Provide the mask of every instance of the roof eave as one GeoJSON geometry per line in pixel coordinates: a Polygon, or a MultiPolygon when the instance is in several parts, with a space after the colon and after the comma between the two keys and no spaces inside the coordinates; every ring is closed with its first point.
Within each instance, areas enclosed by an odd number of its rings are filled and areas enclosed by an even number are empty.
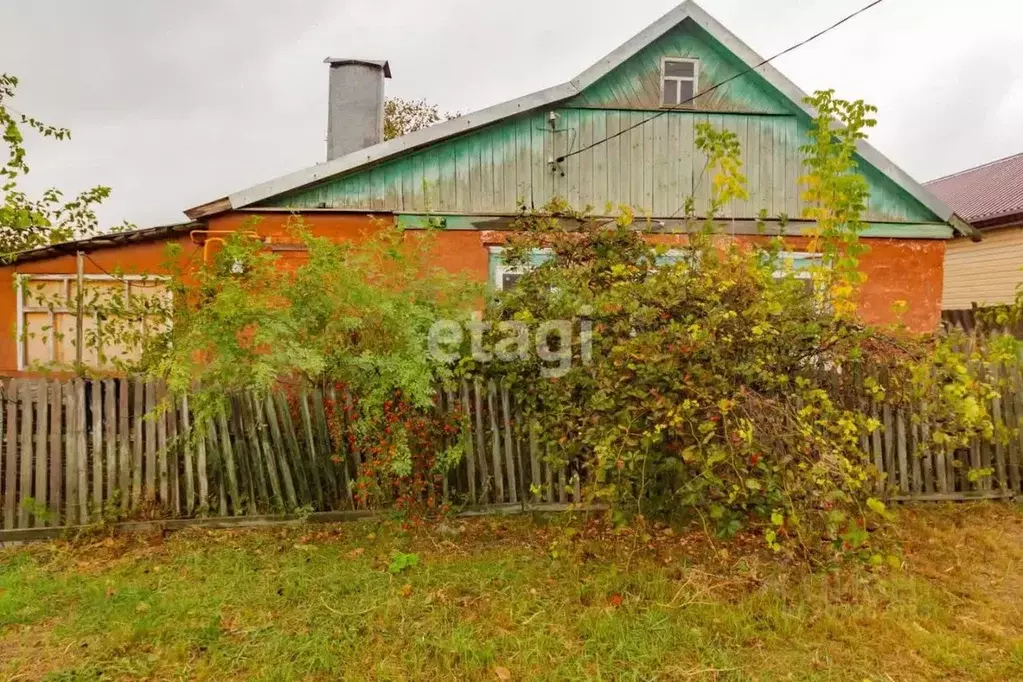
{"type": "Polygon", "coordinates": [[[421,148],[442,140],[472,131],[510,117],[570,98],[579,92],[572,83],[566,83],[540,91],[423,129],[275,179],[227,196],[227,208],[214,207],[217,211],[243,208],[272,197],[307,186],[355,169],[384,161],[395,156],[421,148]]]}
{"type": "Polygon", "coordinates": [[[199,220],[234,209],[229,197],[224,197],[189,209],[184,212],[189,219],[194,220],[199,220]]]}
{"type": "Polygon", "coordinates": [[[43,246],[14,254],[11,260],[0,263],[3,266],[7,266],[83,251],[88,251],[119,246],[124,244],[158,240],[169,235],[180,234],[203,228],[200,223],[188,222],[143,228],[121,232],[108,233],[82,239],[43,246]]]}
{"type": "Polygon", "coordinates": [[[961,235],[969,238],[975,242],[979,242],[983,240],[982,233],[978,229],[954,213],[946,221],[961,235]]]}
{"type": "Polygon", "coordinates": [[[971,219],[971,223],[978,229],[982,231],[1000,227],[1019,226],[1023,221],[1023,211],[1019,208],[1013,208],[999,212],[975,217],[971,219]]]}

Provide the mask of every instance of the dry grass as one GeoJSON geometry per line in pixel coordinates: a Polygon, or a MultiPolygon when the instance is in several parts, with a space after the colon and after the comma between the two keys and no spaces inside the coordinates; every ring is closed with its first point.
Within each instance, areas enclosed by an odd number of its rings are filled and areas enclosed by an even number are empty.
{"type": "Polygon", "coordinates": [[[74,543],[56,542],[0,551],[0,679],[488,679],[837,680],[1023,680],[1023,509],[1006,505],[978,504],[902,510],[891,540],[903,563],[902,568],[853,566],[817,573],[782,562],[752,539],[713,544],[700,535],[661,528],[644,536],[569,517],[473,520],[409,537],[390,524],[377,522],[253,531],[189,531],[169,536],[102,538],[74,543]],[[394,551],[417,554],[419,563],[397,575],[388,572],[394,551]]]}

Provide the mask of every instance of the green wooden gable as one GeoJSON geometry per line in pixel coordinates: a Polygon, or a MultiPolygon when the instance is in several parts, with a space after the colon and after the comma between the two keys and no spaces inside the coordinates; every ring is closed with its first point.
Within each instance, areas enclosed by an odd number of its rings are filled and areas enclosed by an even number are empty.
{"type": "Polygon", "coordinates": [[[646,110],[658,110],[661,105],[661,62],[664,57],[694,58],[699,60],[699,90],[706,90],[716,83],[728,83],[694,99],[692,108],[699,111],[742,112],[766,114],[790,115],[799,111],[756,73],[742,73],[747,69],[743,63],[691,20],[685,20],[568,102],[568,106],[646,110]]]}
{"type": "MultiPolygon", "coordinates": [[[[699,98],[687,109],[667,110],[659,108],[661,57],[685,57],[699,60],[699,90],[737,75],[746,68],[742,60],[689,16],[587,86],[567,97],[459,134],[452,135],[258,201],[255,206],[302,209],[327,208],[424,213],[502,215],[515,213],[520,202],[537,207],[558,196],[580,209],[589,205],[602,214],[606,205],[627,204],[658,219],[679,216],[686,196],[694,195],[698,211],[708,205],[711,181],[704,174],[705,158],[694,146],[695,124],[704,121],[735,132],[741,144],[750,199],[727,206],[722,217],[752,221],[762,208],[771,216],[801,217],[804,206],[799,180],[804,171],[800,146],[806,142],[810,119],[806,112],[760,74],[748,73],[699,98]],[[577,150],[586,150],[559,163],[551,161],[577,150]]],[[[861,157],[861,169],[870,183],[871,196],[867,219],[876,223],[942,224],[945,220],[900,184],[861,157]]]]}

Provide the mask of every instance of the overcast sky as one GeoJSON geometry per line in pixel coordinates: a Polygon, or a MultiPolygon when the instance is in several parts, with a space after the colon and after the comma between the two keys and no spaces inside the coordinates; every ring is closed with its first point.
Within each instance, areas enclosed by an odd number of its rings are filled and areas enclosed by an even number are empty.
{"type": "MultiPolygon", "coordinates": [[[[182,210],[325,159],[327,55],[390,60],[394,79],[387,81],[388,95],[429,99],[445,110],[467,112],[566,81],[675,6],[675,0],[516,0],[510,3],[473,0],[53,0],[0,0],[0,69],[22,79],[13,107],[73,132],[71,142],[30,141],[31,190],[54,185],[70,193],[101,183],[115,190],[100,215],[107,224],[128,220],[141,227],[181,221],[182,210]]],[[[915,177],[923,181],[1023,150],[1023,3],[1016,0],[889,0],[807,46],[777,60],[776,66],[805,90],[834,87],[842,97],[867,99],[881,110],[871,142],[915,177]]],[[[805,38],[861,6],[867,0],[702,0],[701,5],[759,53],[769,55],[805,38]]]]}

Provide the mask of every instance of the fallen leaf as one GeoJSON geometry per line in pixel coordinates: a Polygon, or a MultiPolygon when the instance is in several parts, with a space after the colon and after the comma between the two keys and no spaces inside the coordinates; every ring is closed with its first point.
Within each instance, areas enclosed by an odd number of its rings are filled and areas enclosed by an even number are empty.
{"type": "Polygon", "coordinates": [[[506,667],[500,666],[494,667],[494,672],[497,678],[503,682],[511,680],[511,673],[506,667]]]}

